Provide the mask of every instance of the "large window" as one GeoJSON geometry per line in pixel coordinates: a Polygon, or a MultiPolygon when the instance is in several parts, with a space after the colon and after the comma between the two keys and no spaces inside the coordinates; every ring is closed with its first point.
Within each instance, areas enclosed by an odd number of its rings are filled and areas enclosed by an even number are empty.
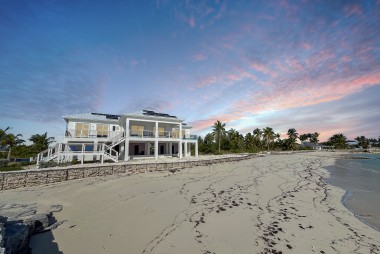
{"type": "MultiPolygon", "coordinates": [[[[165,134],[165,128],[163,127],[158,127],[158,135],[159,137],[163,137],[165,134]]],[[[157,128],[153,127],[153,135],[155,135],[156,129],[157,128]]]]}
{"type": "Polygon", "coordinates": [[[143,133],[144,130],[144,126],[132,125],[131,128],[131,136],[137,136],[141,137],[143,133]]]}
{"type": "Polygon", "coordinates": [[[97,124],[97,137],[108,137],[108,125],[105,125],[97,124]]]}
{"type": "Polygon", "coordinates": [[[81,123],[76,123],[76,127],[75,131],[76,137],[88,137],[89,135],[89,124],[81,123]]]}

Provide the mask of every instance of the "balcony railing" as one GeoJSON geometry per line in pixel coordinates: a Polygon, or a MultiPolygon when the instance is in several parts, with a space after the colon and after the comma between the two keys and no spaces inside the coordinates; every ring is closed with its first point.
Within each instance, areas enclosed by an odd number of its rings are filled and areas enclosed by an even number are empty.
{"type": "MultiPolygon", "coordinates": [[[[137,131],[129,130],[129,135],[130,137],[145,138],[155,138],[155,132],[152,130],[137,131]]],[[[158,134],[158,138],[162,138],[179,139],[180,137],[178,131],[171,131],[173,132],[167,131],[159,131],[158,134]]],[[[183,135],[183,137],[181,138],[188,140],[195,140],[197,139],[197,135],[183,135]]]]}
{"type": "Polygon", "coordinates": [[[88,130],[78,130],[70,129],[65,131],[65,137],[70,138],[111,138],[116,136],[122,133],[124,131],[106,131],[88,130]]]}
{"type": "MultiPolygon", "coordinates": [[[[72,130],[66,130],[65,135],[66,138],[103,138],[107,139],[114,138],[123,137],[123,131],[108,131],[86,130],[76,130],[70,129],[72,130]]],[[[155,138],[155,131],[151,130],[135,131],[129,130],[129,137],[148,138],[155,138]]],[[[158,131],[158,138],[180,139],[180,136],[178,131],[158,131]]],[[[198,138],[197,135],[183,135],[181,139],[190,140],[195,140],[198,138]]]]}
{"type": "Polygon", "coordinates": [[[191,140],[197,140],[198,136],[196,135],[184,135],[184,139],[191,140]]]}

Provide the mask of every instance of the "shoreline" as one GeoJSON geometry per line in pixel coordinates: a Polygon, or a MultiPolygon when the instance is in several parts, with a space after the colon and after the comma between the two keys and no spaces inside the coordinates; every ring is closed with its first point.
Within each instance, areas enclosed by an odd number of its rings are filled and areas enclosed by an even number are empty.
{"type": "Polygon", "coordinates": [[[43,186],[3,191],[0,197],[0,203],[15,202],[22,204],[35,202],[40,210],[50,205],[58,203],[63,206],[62,211],[53,214],[58,221],[66,221],[47,236],[43,234],[33,237],[31,243],[34,253],[38,253],[38,248],[49,248],[66,253],[74,253],[79,249],[85,253],[92,253],[100,249],[104,253],[116,253],[127,250],[131,253],[209,253],[286,253],[291,251],[301,253],[329,253],[334,252],[347,253],[355,249],[359,252],[380,251],[380,233],[362,222],[341,203],[345,191],[324,181],[330,172],[323,167],[330,164],[343,153],[329,152],[314,152],[277,155],[270,155],[237,162],[195,167],[174,172],[147,172],[128,176],[118,175],[89,178],[43,186]]]}
{"type": "Polygon", "coordinates": [[[349,154],[349,156],[343,156],[342,158],[336,159],[334,165],[328,166],[325,169],[330,173],[330,177],[325,179],[327,183],[337,187],[343,189],[345,193],[342,197],[341,201],[344,206],[350,211],[361,221],[380,233],[379,214],[379,209],[377,205],[373,205],[377,203],[376,197],[375,199],[369,195],[366,195],[365,200],[360,194],[360,192],[373,192],[379,194],[380,189],[373,186],[366,178],[379,179],[378,172],[374,171],[371,167],[366,164],[368,159],[378,159],[366,156],[366,154],[349,154]],[[360,200],[360,205],[356,203],[360,200]],[[358,207],[363,207],[368,209],[363,209],[358,207]],[[338,173],[342,171],[345,173],[338,173]]]}
{"type": "Polygon", "coordinates": [[[365,219],[361,218],[361,216],[351,209],[349,207],[347,204],[347,203],[346,199],[350,196],[350,192],[346,190],[345,189],[345,193],[342,198],[342,203],[346,208],[347,209],[354,214],[354,216],[358,219],[364,224],[370,227],[379,232],[380,232],[380,228],[379,228],[374,225],[373,225],[367,221],[365,219]]]}

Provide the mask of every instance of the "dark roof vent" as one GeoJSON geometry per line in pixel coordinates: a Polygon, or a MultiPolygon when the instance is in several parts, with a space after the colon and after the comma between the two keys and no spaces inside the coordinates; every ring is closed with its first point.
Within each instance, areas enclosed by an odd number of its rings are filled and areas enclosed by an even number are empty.
{"type": "Polygon", "coordinates": [[[120,115],[105,114],[99,113],[91,113],[92,115],[96,115],[105,116],[107,120],[108,119],[112,119],[117,120],[122,116],[120,115]]]}
{"type": "Polygon", "coordinates": [[[143,110],[143,115],[154,116],[162,117],[173,118],[177,118],[176,116],[172,116],[168,114],[162,113],[157,113],[151,110],[143,110]]]}

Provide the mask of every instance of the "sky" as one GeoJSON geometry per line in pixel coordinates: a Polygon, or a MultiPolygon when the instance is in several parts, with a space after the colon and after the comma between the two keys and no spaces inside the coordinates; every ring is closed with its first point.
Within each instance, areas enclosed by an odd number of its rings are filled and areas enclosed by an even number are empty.
{"type": "Polygon", "coordinates": [[[26,140],[33,134],[46,132],[60,142],[66,127],[63,115],[92,112],[119,114],[149,109],[177,116],[191,125],[195,134],[205,135],[217,119],[225,123],[227,129],[233,128],[244,134],[259,128],[271,127],[284,138],[288,129],[295,128],[299,134],[318,131],[322,142],[335,133],[344,133],[350,140],[360,135],[379,138],[380,131],[380,0],[367,1],[309,0],[247,1],[202,0],[194,1],[165,0],[113,1],[83,0],[0,0],[0,128],[12,127],[12,133],[21,133],[26,140]]]}

